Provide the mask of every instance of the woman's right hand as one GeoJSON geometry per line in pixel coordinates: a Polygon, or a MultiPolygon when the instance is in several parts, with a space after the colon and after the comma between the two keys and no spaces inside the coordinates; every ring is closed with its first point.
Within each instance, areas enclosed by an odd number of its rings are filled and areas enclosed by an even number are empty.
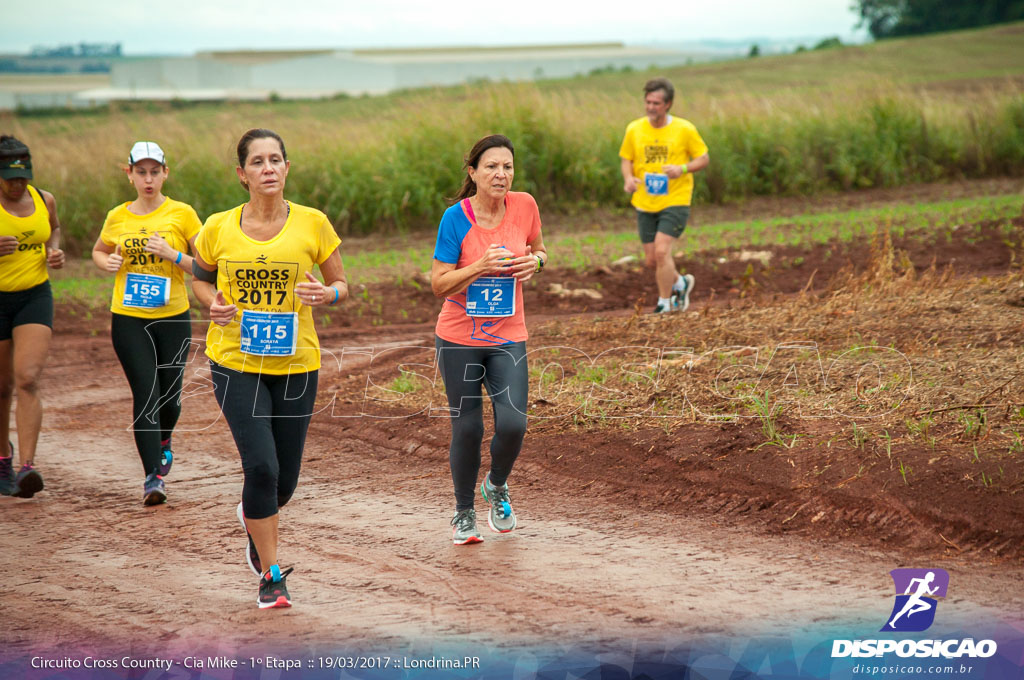
{"type": "Polygon", "coordinates": [[[17,251],[19,243],[16,237],[8,235],[0,236],[0,256],[9,255],[17,251]]]}
{"type": "Polygon", "coordinates": [[[491,244],[480,260],[477,261],[476,265],[481,271],[480,276],[488,276],[502,273],[503,268],[515,257],[513,253],[503,246],[496,244],[491,244]]]}
{"type": "Polygon", "coordinates": [[[115,249],[115,252],[108,255],[106,269],[109,272],[117,272],[122,266],[124,259],[121,253],[121,246],[118,244],[115,249]]]}
{"type": "Polygon", "coordinates": [[[220,326],[225,326],[233,320],[238,311],[237,305],[232,304],[228,304],[221,291],[218,290],[214,299],[210,306],[210,317],[211,321],[220,326]]]}

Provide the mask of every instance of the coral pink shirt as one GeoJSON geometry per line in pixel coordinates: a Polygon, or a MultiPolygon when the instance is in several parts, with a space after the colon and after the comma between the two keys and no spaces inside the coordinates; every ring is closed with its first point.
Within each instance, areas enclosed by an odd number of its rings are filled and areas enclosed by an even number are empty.
{"type": "MultiPolygon", "coordinates": [[[[488,230],[477,225],[468,198],[447,209],[441,220],[434,255],[437,260],[463,268],[480,259],[492,243],[502,245],[518,257],[526,254],[526,246],[541,235],[541,223],[536,202],[530,194],[523,192],[509,192],[505,198],[506,212],[500,224],[488,230]]],[[[517,281],[515,285],[515,309],[513,315],[506,317],[468,316],[466,309],[466,292],[446,297],[434,331],[441,339],[458,344],[476,346],[500,345],[527,340],[527,334],[522,296],[522,283],[517,281]]]]}

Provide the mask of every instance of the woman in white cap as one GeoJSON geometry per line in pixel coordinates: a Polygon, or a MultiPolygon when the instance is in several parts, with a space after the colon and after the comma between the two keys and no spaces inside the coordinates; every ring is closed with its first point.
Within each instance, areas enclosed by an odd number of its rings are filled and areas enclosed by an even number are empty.
{"type": "Polygon", "coordinates": [[[9,439],[10,415],[13,394],[17,393],[16,417],[21,467],[16,476],[13,469],[14,451],[13,442],[0,460],[0,494],[29,499],[44,488],[43,478],[33,465],[42,418],[42,406],[38,391],[38,379],[45,364],[52,332],[53,302],[47,267],[58,268],[63,267],[65,256],[60,247],[60,229],[54,196],[27,183],[33,178],[30,150],[27,146],[12,136],[2,135],[0,139],[0,443],[9,439]]]}
{"type": "Polygon", "coordinates": [[[202,225],[193,207],[165,196],[161,191],[169,173],[164,153],[157,143],[141,141],[132,146],[126,173],[138,196],[110,210],[91,254],[98,268],[116,275],[111,304],[111,334],[114,350],[125,372],[133,397],[133,431],[144,474],[143,501],[146,506],[164,503],[167,499],[164,479],[172,465],[171,437],[180,414],[180,395],[183,372],[191,338],[188,296],[183,274],[191,271],[193,258],[189,255],[189,244],[202,225]]]}

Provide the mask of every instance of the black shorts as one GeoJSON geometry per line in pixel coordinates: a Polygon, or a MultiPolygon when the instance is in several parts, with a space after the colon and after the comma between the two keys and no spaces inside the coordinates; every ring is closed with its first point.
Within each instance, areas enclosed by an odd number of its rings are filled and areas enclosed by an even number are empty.
{"type": "Polygon", "coordinates": [[[0,341],[11,340],[13,327],[29,324],[42,324],[52,329],[54,308],[52,291],[49,280],[28,289],[11,292],[0,292],[0,341]]]}
{"type": "Polygon", "coordinates": [[[672,206],[657,212],[652,212],[637,211],[638,225],[638,232],[642,243],[653,243],[658,232],[677,238],[681,236],[687,224],[690,211],[689,206],[672,206]]]}

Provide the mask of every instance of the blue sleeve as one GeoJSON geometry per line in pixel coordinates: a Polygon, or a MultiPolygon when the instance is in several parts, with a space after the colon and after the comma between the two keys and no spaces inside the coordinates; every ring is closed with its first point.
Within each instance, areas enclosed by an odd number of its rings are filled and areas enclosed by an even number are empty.
{"type": "Polygon", "coordinates": [[[457,203],[445,211],[440,223],[433,258],[449,264],[457,264],[461,253],[461,244],[472,225],[464,214],[460,205],[457,203]]]}

